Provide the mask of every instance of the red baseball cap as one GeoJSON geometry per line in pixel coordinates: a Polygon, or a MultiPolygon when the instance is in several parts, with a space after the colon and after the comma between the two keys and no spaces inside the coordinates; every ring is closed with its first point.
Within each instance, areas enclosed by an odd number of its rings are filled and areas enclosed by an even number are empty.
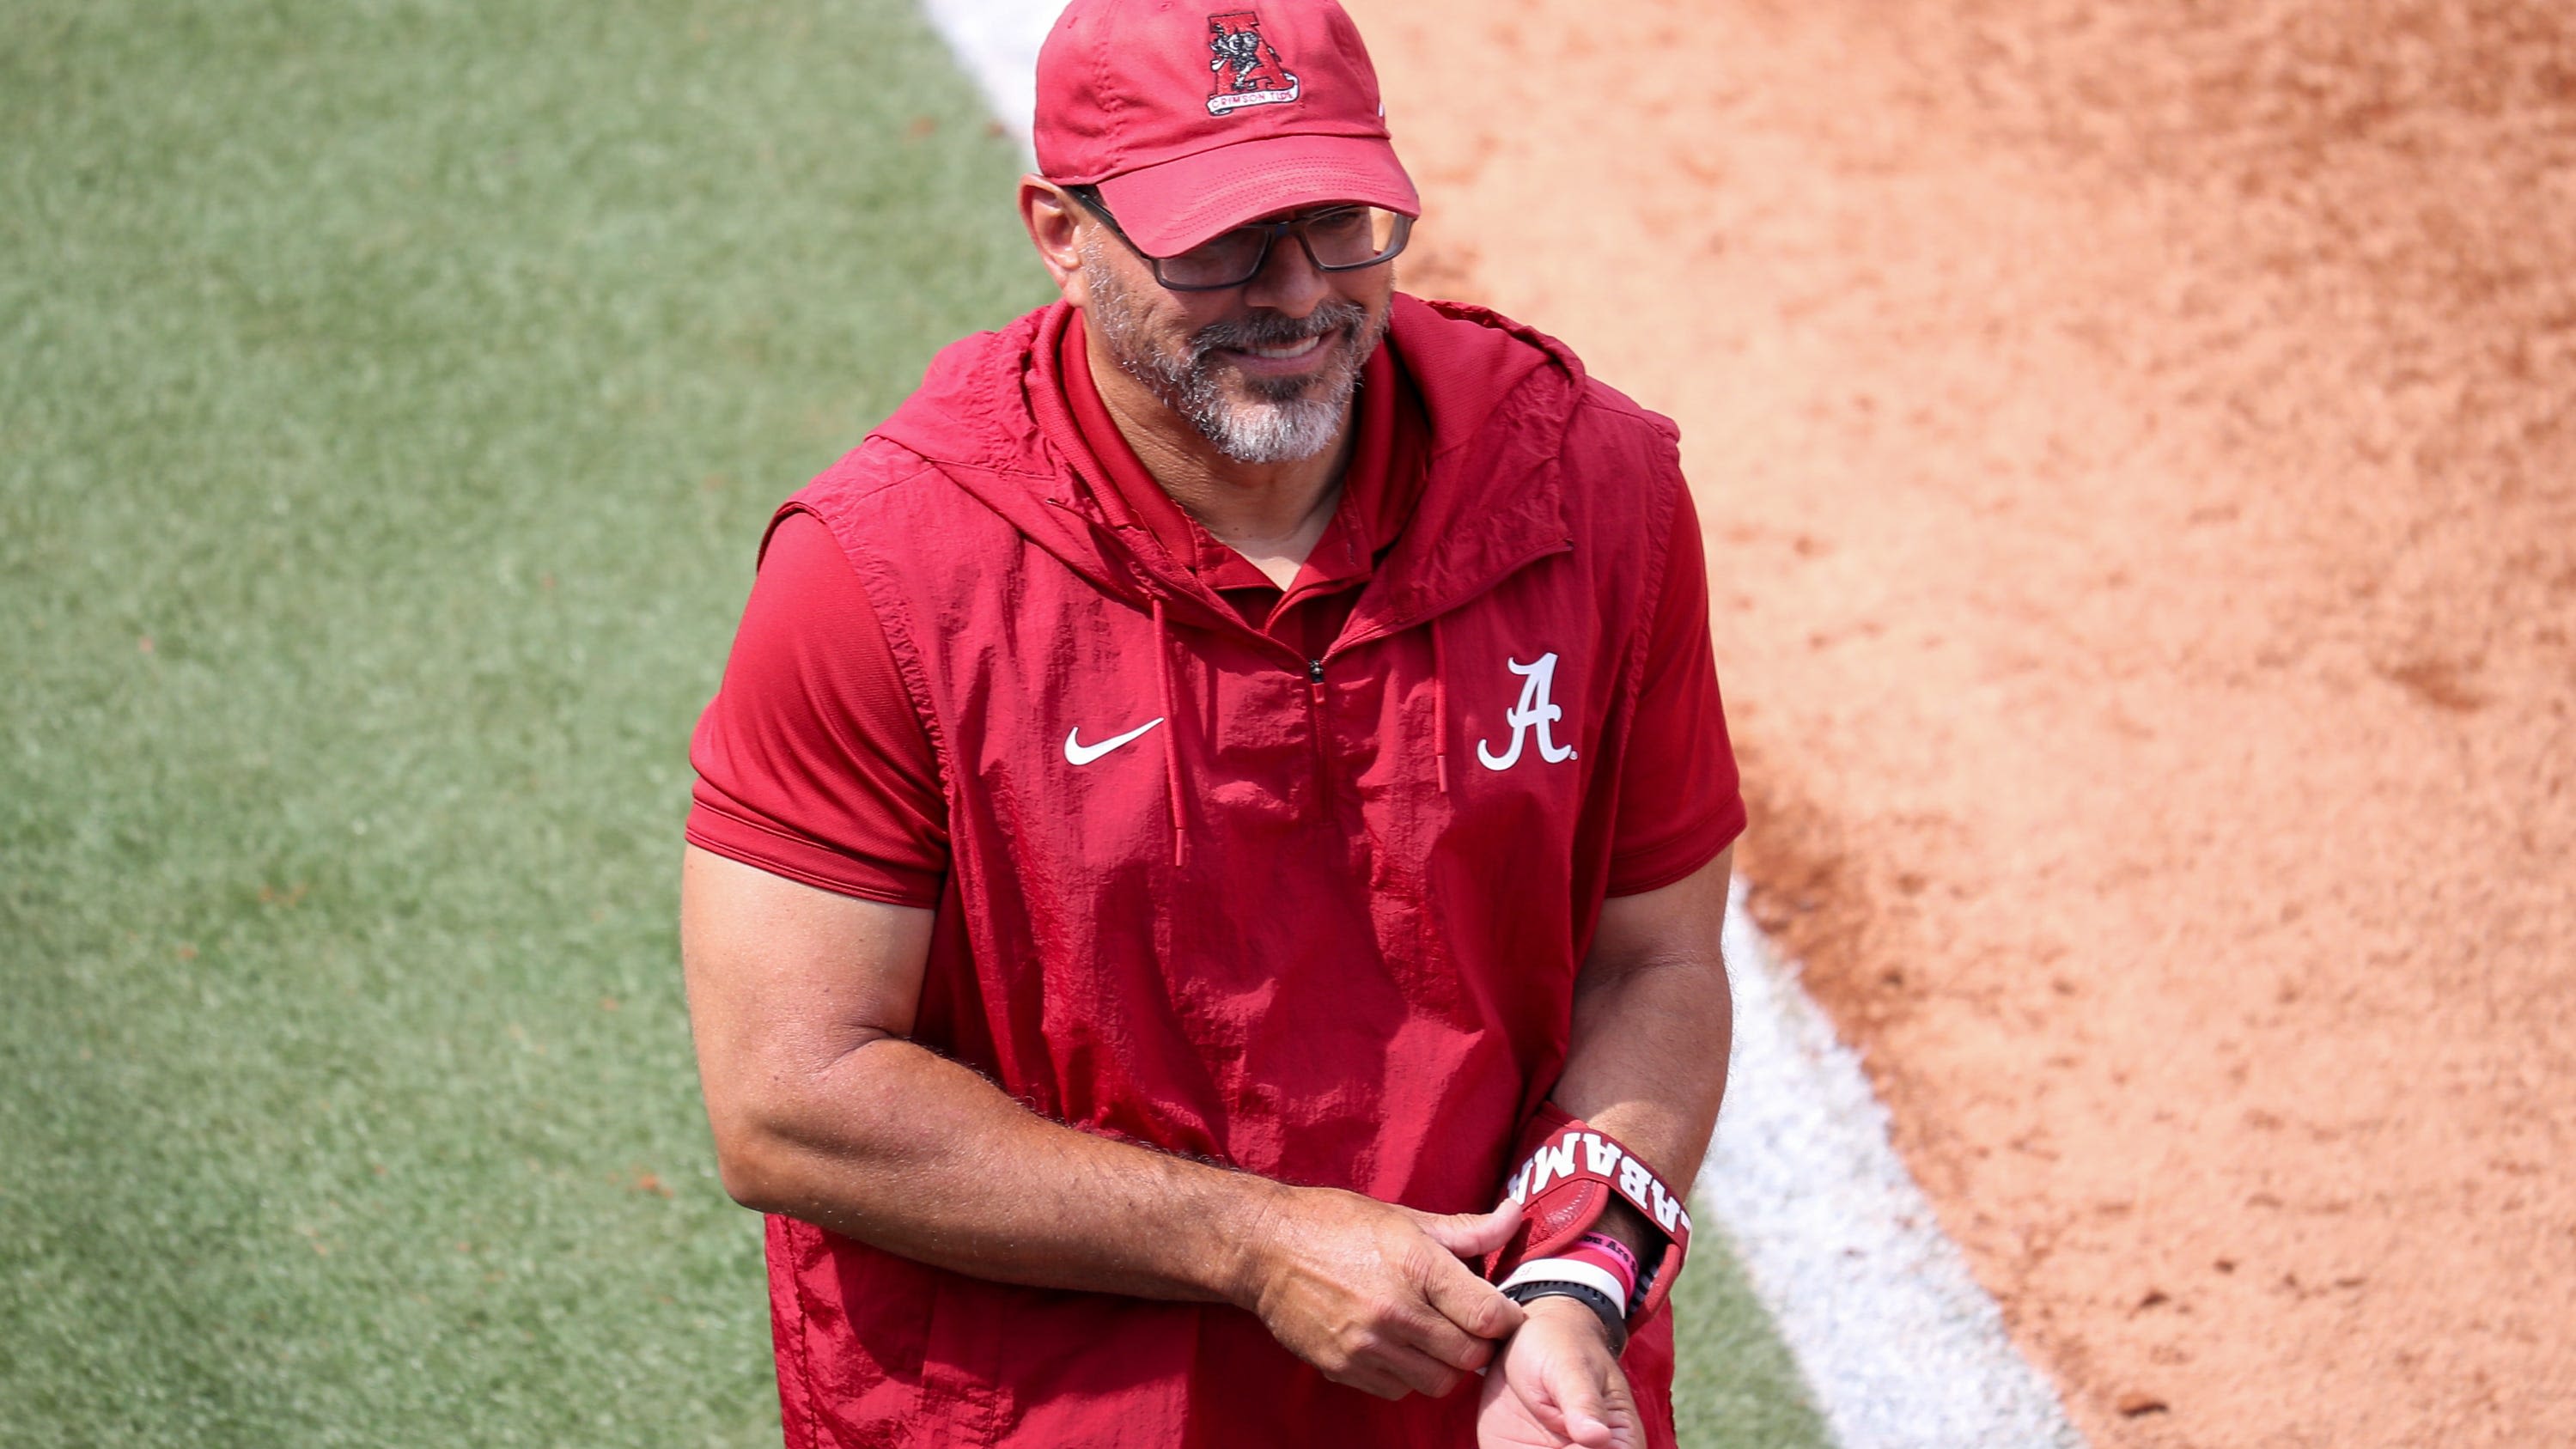
{"type": "Polygon", "coordinates": [[[1042,46],[1037,65],[1033,141],[1040,172],[1059,185],[1094,184],[1126,234],[1148,255],[1172,256],[1262,216],[1336,202],[1371,204],[1419,217],[1420,199],[1391,147],[1375,73],[1354,23],[1332,0],[1071,0],[1042,46]]]}

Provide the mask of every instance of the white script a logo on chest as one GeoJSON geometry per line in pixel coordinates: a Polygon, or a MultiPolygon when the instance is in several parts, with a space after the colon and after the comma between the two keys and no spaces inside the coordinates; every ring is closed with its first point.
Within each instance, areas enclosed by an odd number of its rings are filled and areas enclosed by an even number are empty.
{"type": "Polygon", "coordinates": [[[1517,704],[1504,715],[1512,731],[1508,744],[1498,755],[1487,740],[1478,741],[1477,759],[1490,770],[1503,771],[1518,763],[1531,733],[1535,732],[1539,758],[1551,764],[1575,758],[1575,748],[1555,742],[1552,724],[1563,718],[1563,710],[1551,700],[1552,681],[1559,656],[1551,651],[1528,664],[1507,658],[1508,669],[1524,677],[1517,704]]]}

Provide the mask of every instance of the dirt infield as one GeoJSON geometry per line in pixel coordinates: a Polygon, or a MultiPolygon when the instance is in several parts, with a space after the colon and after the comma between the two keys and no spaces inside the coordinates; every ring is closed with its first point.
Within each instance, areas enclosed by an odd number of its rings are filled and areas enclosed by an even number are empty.
{"type": "Polygon", "coordinates": [[[2576,1443],[2576,642],[2576,14],[2562,4],[2277,0],[1751,0],[1747,3],[1354,0],[1386,76],[1395,131],[1433,207],[1407,285],[1486,299],[1565,335],[1608,377],[1681,420],[1711,542],[1721,659],[1759,813],[1745,858],[1765,921],[1796,953],[1898,1116],[1900,1145],[2016,1329],[2097,1446],[2576,1443]]]}

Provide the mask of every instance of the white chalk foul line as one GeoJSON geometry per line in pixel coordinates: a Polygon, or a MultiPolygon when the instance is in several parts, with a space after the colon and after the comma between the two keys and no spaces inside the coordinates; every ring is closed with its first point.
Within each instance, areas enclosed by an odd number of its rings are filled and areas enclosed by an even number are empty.
{"type": "MultiPolygon", "coordinates": [[[[1736,997],[1736,1034],[1726,1106],[1697,1188],[1731,1237],[1759,1299],[1776,1320],[1842,1449],[2084,1449],[2053,1389],[2012,1347],[1992,1299],[1981,1290],[1888,1141],[1887,1117],[1850,1052],[1743,911],[1740,885],[1729,907],[1725,946],[1736,997]]],[[[922,0],[928,16],[1003,124],[1027,147],[1033,110],[1035,58],[1063,0],[922,0]]]]}
{"type": "Polygon", "coordinates": [[[1033,128],[1035,64],[1045,36],[1064,7],[1065,0],[923,0],[926,15],[985,97],[993,115],[1020,140],[1025,150],[1033,128]]]}
{"type": "Polygon", "coordinates": [[[1696,1189],[1732,1237],[1754,1288],[1798,1360],[1834,1435],[1844,1449],[2082,1449],[2053,1388],[2011,1345],[1994,1302],[1976,1283],[1957,1247],[1940,1231],[1932,1208],[1889,1144],[1887,1111],[1875,1098],[1858,1061],[1744,911],[1742,881],[1729,905],[1725,942],[1736,1007],[1734,1051],[1725,1107],[1696,1189]]]}

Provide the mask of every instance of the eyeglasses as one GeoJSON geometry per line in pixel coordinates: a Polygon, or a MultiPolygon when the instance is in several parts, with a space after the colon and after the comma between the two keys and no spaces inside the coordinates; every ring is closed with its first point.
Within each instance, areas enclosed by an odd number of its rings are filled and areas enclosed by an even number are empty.
{"type": "Polygon", "coordinates": [[[1273,221],[1257,222],[1235,228],[1176,256],[1157,258],[1145,252],[1128,236],[1091,186],[1072,186],[1065,189],[1099,217],[1120,240],[1149,264],[1158,283],[1172,291],[1212,291],[1241,286],[1260,274],[1278,237],[1292,234],[1311,262],[1323,273],[1352,271],[1384,263],[1403,251],[1413,219],[1398,212],[1369,205],[1336,206],[1273,221]]]}

